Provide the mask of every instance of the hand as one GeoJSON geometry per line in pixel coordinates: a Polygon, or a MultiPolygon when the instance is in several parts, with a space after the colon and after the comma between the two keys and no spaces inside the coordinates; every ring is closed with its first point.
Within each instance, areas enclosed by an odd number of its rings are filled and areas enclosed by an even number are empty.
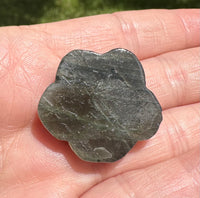
{"type": "Polygon", "coordinates": [[[199,194],[199,158],[200,154],[199,145],[199,100],[200,96],[199,81],[199,46],[200,42],[199,15],[199,10],[146,10],[115,13],[111,15],[103,15],[39,25],[14,27],[5,27],[0,29],[0,167],[0,197],[13,198],[29,197],[54,198],[60,197],[69,198],[123,198],[127,197],[146,198],[178,198],[190,197],[197,198],[199,194]],[[148,88],[155,94],[163,109],[163,120],[157,133],[149,140],[138,142],[126,156],[115,163],[97,164],[82,161],[73,153],[66,142],[58,141],[45,130],[37,116],[37,105],[42,94],[48,85],[54,81],[56,71],[61,58],[70,51],[74,49],[85,49],[103,53],[117,47],[125,48],[135,53],[141,61],[144,68],[148,88]]]}

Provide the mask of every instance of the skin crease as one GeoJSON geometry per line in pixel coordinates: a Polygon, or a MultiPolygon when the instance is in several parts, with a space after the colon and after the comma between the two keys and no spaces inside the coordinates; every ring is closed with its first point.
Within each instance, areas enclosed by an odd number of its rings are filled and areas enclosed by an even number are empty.
{"type": "Polygon", "coordinates": [[[1,110],[0,119],[0,198],[19,198],[23,197],[32,198],[38,197],[53,198],[158,198],[198,198],[200,191],[200,173],[199,120],[200,116],[199,107],[200,92],[199,85],[200,19],[200,10],[188,9],[184,10],[154,10],[119,12],[112,14],[102,15],[38,25],[0,28],[0,106],[1,110]],[[163,109],[163,120],[157,133],[149,140],[138,142],[130,152],[123,158],[115,163],[99,164],[85,162],[79,159],[70,149],[67,143],[56,140],[44,129],[37,116],[37,105],[42,94],[48,85],[54,81],[56,71],[61,58],[70,51],[74,49],[85,49],[103,53],[117,47],[125,48],[135,53],[141,61],[144,68],[148,88],[155,94],[163,109]]]}

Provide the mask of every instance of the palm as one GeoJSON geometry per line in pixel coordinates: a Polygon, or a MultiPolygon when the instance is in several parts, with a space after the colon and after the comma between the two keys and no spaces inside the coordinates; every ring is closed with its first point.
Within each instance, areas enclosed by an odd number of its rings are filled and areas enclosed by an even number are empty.
{"type": "Polygon", "coordinates": [[[129,12],[79,19],[70,21],[26,27],[9,27],[0,29],[0,105],[1,109],[0,124],[0,197],[64,197],[68,198],[83,197],[95,198],[110,197],[118,198],[133,197],[191,197],[198,197],[199,176],[198,169],[199,142],[198,121],[199,112],[198,107],[199,98],[198,75],[199,69],[198,65],[199,39],[199,10],[160,11],[149,11],[129,12]],[[154,92],[162,106],[164,119],[156,135],[149,140],[140,142],[122,159],[114,163],[106,164],[95,164],[82,161],[73,154],[67,143],[56,140],[42,127],[37,115],[37,107],[40,96],[47,86],[53,81],[60,59],[68,52],[73,49],[87,49],[99,52],[104,52],[117,47],[127,48],[136,54],[142,61],[146,75],[147,87],[154,92]]]}

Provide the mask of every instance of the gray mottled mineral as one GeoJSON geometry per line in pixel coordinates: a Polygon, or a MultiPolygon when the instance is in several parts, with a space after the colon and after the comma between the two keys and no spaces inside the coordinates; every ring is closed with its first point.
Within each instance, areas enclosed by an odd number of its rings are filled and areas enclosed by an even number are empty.
{"type": "Polygon", "coordinates": [[[138,140],[144,140],[152,137],[157,131],[162,120],[161,107],[154,95],[150,90],[146,88],[145,77],[142,66],[135,55],[127,50],[118,48],[103,54],[99,54],[91,51],[79,50],[70,51],[62,60],[57,71],[55,82],[48,87],[43,94],[39,102],[38,111],[40,119],[47,130],[56,138],[60,140],[68,141],[71,148],[82,160],[93,162],[113,162],[121,158],[126,155],[138,140]]]}

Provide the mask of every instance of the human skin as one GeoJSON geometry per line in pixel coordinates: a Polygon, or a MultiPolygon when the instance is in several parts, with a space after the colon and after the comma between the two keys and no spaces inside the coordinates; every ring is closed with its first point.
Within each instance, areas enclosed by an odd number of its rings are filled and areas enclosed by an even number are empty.
{"type": "Polygon", "coordinates": [[[200,97],[200,69],[199,65],[200,61],[199,53],[200,49],[200,10],[188,9],[184,10],[154,10],[119,12],[112,14],[102,15],[38,25],[0,28],[0,166],[0,198],[33,198],[37,197],[46,198],[150,198],[174,198],[199,197],[200,181],[200,147],[199,143],[200,137],[199,129],[200,107],[199,103],[200,97]],[[163,120],[157,133],[151,139],[138,142],[125,157],[115,163],[93,163],[82,161],[70,149],[68,143],[57,140],[48,133],[42,125],[37,114],[37,105],[42,94],[48,85],[54,81],[57,68],[62,57],[73,49],[84,49],[103,53],[117,47],[125,48],[136,54],[141,61],[145,71],[147,86],[156,96],[163,109],[163,120]]]}

